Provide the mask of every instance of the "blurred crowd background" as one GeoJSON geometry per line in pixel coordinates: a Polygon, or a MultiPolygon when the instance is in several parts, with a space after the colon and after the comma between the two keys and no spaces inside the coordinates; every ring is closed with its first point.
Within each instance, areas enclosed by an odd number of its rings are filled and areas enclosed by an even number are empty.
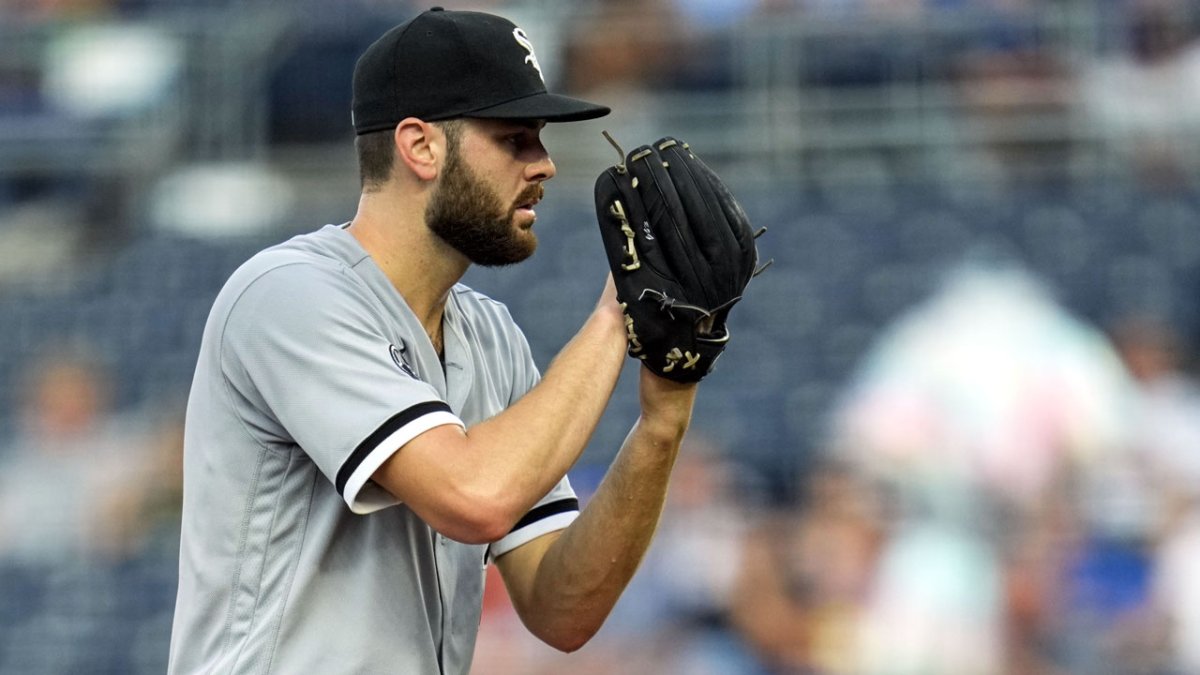
{"type": "MultiPolygon", "coordinates": [[[[445,4],[507,14],[532,36],[550,86],[613,106],[608,119],[549,128],[545,135],[560,170],[539,213],[540,252],[514,269],[470,271],[467,282],[509,305],[543,368],[585,317],[605,274],[591,201],[592,180],[617,157],[599,132],[607,128],[628,148],[671,134],[687,141],[731,184],[756,226],[768,226],[759,251],[776,262],[732,312],[733,343],[703,388],[658,537],[632,586],[596,640],[564,657],[525,636],[497,578],[490,584],[474,670],[478,675],[623,674],[749,675],[1200,674],[1200,389],[1195,378],[1200,325],[1200,12],[1180,0],[501,0],[445,4]]],[[[164,672],[177,577],[181,418],[206,312],[227,274],[261,246],[352,216],[358,192],[349,115],[350,75],[357,54],[387,28],[427,6],[398,0],[0,0],[0,674],[164,672]]],[[[628,373],[572,480],[586,499],[637,412],[635,378],[628,373]]]]}

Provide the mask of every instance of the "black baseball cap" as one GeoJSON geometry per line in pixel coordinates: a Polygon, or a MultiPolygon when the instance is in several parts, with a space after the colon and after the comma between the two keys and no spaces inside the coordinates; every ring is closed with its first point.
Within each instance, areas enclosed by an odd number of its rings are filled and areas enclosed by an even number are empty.
{"type": "Polygon", "coordinates": [[[540,119],[549,122],[581,121],[608,115],[610,108],[571,97],[548,93],[533,47],[523,30],[505,18],[480,12],[448,11],[436,6],[395,27],[369,46],[356,63],[353,78],[352,120],[356,135],[387,129],[409,116],[432,121],[461,117],[515,119],[540,119]]]}

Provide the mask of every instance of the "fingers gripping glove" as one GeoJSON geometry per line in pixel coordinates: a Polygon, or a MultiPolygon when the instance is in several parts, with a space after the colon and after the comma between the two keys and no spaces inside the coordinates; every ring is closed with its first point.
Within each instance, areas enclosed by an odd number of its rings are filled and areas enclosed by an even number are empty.
{"type": "Polygon", "coordinates": [[[656,374],[678,382],[697,382],[707,375],[731,338],[725,319],[756,271],[758,256],[753,232],[745,213],[718,176],[690,151],[688,145],[670,137],[636,149],[622,158],[622,163],[606,170],[596,179],[595,200],[602,239],[625,318],[629,355],[639,359],[656,374]]]}

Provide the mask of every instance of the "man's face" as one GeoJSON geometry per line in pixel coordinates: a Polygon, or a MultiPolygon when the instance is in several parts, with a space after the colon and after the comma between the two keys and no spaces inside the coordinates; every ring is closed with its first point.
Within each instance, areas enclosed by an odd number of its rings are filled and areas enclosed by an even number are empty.
{"type": "Polygon", "coordinates": [[[536,216],[532,209],[544,193],[542,182],[553,175],[553,166],[540,143],[537,125],[478,120],[465,123],[462,133],[463,139],[448,138],[447,160],[426,210],[426,223],[432,231],[475,264],[486,266],[501,266],[520,262],[531,256],[537,248],[537,238],[532,229],[536,216]]]}

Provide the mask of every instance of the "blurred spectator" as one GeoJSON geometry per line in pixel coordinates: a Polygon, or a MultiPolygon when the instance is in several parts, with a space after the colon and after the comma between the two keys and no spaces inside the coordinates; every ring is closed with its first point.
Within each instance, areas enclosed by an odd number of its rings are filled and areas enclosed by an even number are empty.
{"type": "Polygon", "coordinates": [[[391,2],[360,0],[334,3],[304,0],[288,33],[288,43],[281,57],[271,65],[267,94],[269,113],[267,133],[271,142],[278,145],[296,145],[326,143],[341,143],[354,135],[350,119],[351,91],[346,81],[363,49],[378,36],[379,26],[393,24],[417,13],[414,3],[398,0],[391,2]]]}
{"type": "Polygon", "coordinates": [[[1194,511],[1183,515],[1164,539],[1158,551],[1154,596],[1165,618],[1166,649],[1160,650],[1169,656],[1174,673],[1200,673],[1200,583],[1195,572],[1197,560],[1200,560],[1200,519],[1194,511]]]}
{"type": "Polygon", "coordinates": [[[617,141],[626,145],[626,152],[639,144],[663,137],[661,120],[667,101],[659,96],[670,86],[669,76],[687,56],[684,27],[669,0],[594,0],[583,5],[580,11],[564,15],[564,22],[558,28],[563,69],[557,77],[566,92],[609,106],[613,112],[604,119],[564,125],[550,125],[546,140],[560,167],[602,167],[612,163],[615,153],[600,135],[601,130],[612,130],[617,141]]]}
{"type": "Polygon", "coordinates": [[[1146,493],[1128,450],[1130,418],[1125,413],[1132,386],[1115,351],[1100,332],[1077,320],[1056,304],[1035,279],[1016,270],[970,269],[950,277],[945,288],[886,331],[853,380],[835,416],[832,452],[895,497],[854,636],[855,673],[925,673],[1088,672],[1142,654],[1132,647],[1141,628],[1132,618],[1147,608],[1147,557],[1144,545],[1146,493]]]}
{"type": "Polygon", "coordinates": [[[78,20],[116,7],[114,2],[39,2],[17,4],[17,18],[31,18],[32,28],[19,21],[0,23],[0,42],[6,45],[5,58],[0,59],[0,159],[5,165],[0,168],[0,284],[44,283],[93,261],[86,256],[113,245],[134,230],[138,206],[131,202],[144,188],[143,182],[164,162],[177,136],[164,131],[183,122],[176,101],[184,74],[184,48],[178,34],[161,26],[131,21],[121,22],[105,14],[103,22],[78,20]]]}
{"type": "MultiPolygon", "coordinates": [[[[834,452],[898,487],[914,508],[929,509],[958,505],[960,500],[992,499],[1021,508],[1036,504],[1063,468],[1101,466],[1123,453],[1129,427],[1123,408],[1131,383],[1117,354],[1101,332],[1068,314],[1038,279],[1017,268],[966,268],[951,273],[940,291],[896,321],[881,336],[849,385],[835,415],[834,452]]],[[[937,515],[960,517],[969,514],[941,509],[937,515]]]]}
{"type": "Polygon", "coordinates": [[[69,19],[89,18],[104,14],[116,4],[116,0],[0,0],[0,19],[27,20],[69,19]]]}
{"type": "Polygon", "coordinates": [[[981,139],[982,159],[990,162],[1010,178],[1062,175],[1073,150],[1072,104],[1076,96],[1076,77],[1062,55],[1059,46],[1045,36],[1041,27],[1046,9],[1035,2],[993,0],[944,0],[928,4],[950,17],[954,11],[975,18],[970,27],[946,38],[957,47],[948,51],[945,69],[964,107],[961,122],[972,137],[981,139]]]}
{"type": "Polygon", "coordinates": [[[144,530],[143,509],[149,497],[169,492],[175,481],[170,461],[175,449],[152,443],[144,418],[116,416],[111,407],[109,375],[99,362],[73,354],[61,353],[34,364],[26,376],[19,433],[13,445],[0,452],[0,559],[32,564],[72,563],[91,558],[119,560],[135,549],[144,530]]]}
{"type": "Polygon", "coordinates": [[[1135,420],[1135,436],[1132,441],[1147,468],[1153,472],[1157,481],[1190,506],[1200,505],[1200,435],[1200,384],[1186,370],[1187,355],[1182,338],[1167,320],[1148,316],[1124,318],[1113,330],[1113,340],[1124,362],[1138,385],[1131,412],[1135,420]]]}
{"type": "Polygon", "coordinates": [[[645,2],[630,0],[598,0],[590,12],[581,13],[575,21],[565,27],[567,43],[564,48],[567,66],[564,83],[571,92],[617,103],[623,96],[662,85],[662,76],[677,64],[683,45],[683,23],[668,0],[652,0],[645,2]]]}
{"type": "Polygon", "coordinates": [[[1086,63],[1082,75],[1081,103],[1084,113],[1103,136],[1111,140],[1124,158],[1153,183],[1175,185],[1182,179],[1200,149],[1200,47],[1196,40],[1194,4],[1180,0],[1130,0],[1127,44],[1113,55],[1086,63]]]}
{"type": "Polygon", "coordinates": [[[673,0],[673,4],[682,18],[692,27],[701,31],[727,30],[735,26],[740,22],[752,16],[758,11],[763,0],[673,0]]]}
{"type": "Polygon", "coordinates": [[[0,209],[0,284],[7,288],[22,287],[38,287],[44,284],[61,283],[76,270],[76,264],[85,250],[86,231],[83,214],[76,204],[61,199],[39,198],[0,209]]]}
{"type": "Polygon", "coordinates": [[[1167,320],[1149,316],[1124,318],[1112,330],[1114,342],[1139,387],[1130,407],[1135,424],[1132,444],[1146,481],[1153,486],[1154,508],[1153,515],[1157,538],[1154,590],[1157,611],[1142,621],[1151,623],[1150,637],[1159,635],[1174,663],[1166,664],[1186,673],[1200,671],[1200,614],[1195,609],[1200,590],[1193,571],[1200,549],[1200,398],[1200,385],[1185,369],[1187,355],[1180,335],[1167,320]]]}
{"type": "Polygon", "coordinates": [[[850,672],[869,674],[985,675],[1003,672],[1002,636],[1003,631],[999,567],[993,549],[978,530],[934,519],[917,518],[894,523],[882,549],[852,648],[847,651],[853,665],[850,672]]]}
{"type": "Polygon", "coordinates": [[[877,560],[883,515],[878,497],[855,474],[835,465],[814,468],[805,482],[809,489],[796,510],[786,509],[760,517],[758,525],[748,534],[732,599],[731,616],[738,635],[745,640],[767,672],[782,675],[806,673],[854,674],[855,633],[877,560]]]}
{"type": "Polygon", "coordinates": [[[1009,178],[1061,175],[1072,155],[1073,147],[1071,113],[1077,85],[1068,65],[1046,46],[1034,42],[1019,41],[1001,48],[995,47],[972,49],[958,56],[951,66],[958,91],[964,106],[964,122],[982,141],[983,159],[991,162],[1009,178]]]}

